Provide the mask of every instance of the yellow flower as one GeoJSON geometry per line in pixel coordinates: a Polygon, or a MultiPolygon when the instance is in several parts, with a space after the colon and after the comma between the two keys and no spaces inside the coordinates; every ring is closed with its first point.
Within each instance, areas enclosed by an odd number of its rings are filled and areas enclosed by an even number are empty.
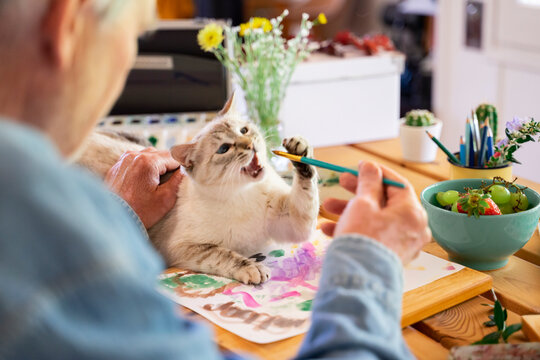
{"type": "Polygon", "coordinates": [[[261,29],[265,32],[272,30],[272,26],[269,20],[265,18],[257,17],[253,17],[255,18],[251,18],[249,22],[241,24],[240,27],[239,35],[241,36],[245,36],[251,29],[256,29],[260,28],[261,29]]]}
{"type": "Polygon", "coordinates": [[[199,46],[205,51],[207,52],[211,51],[219,46],[222,42],[224,38],[223,35],[223,29],[218,25],[214,23],[210,23],[198,32],[197,38],[199,46]]]}
{"type": "Polygon", "coordinates": [[[316,19],[317,23],[322,24],[322,25],[327,24],[327,19],[324,13],[320,13],[316,19]]]}

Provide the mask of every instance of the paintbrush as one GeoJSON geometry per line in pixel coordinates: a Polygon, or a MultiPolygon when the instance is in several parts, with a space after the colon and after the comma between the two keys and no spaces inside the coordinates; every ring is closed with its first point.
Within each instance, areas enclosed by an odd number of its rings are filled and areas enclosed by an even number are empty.
{"type": "MultiPolygon", "coordinates": [[[[346,172],[358,176],[358,171],[348,168],[336,165],[318,160],[297,155],[294,155],[286,152],[275,150],[271,151],[276,155],[284,157],[296,162],[303,163],[339,172],[346,172]]],[[[389,179],[383,178],[383,184],[384,184],[401,188],[405,188],[405,185],[403,184],[389,179]]]]}

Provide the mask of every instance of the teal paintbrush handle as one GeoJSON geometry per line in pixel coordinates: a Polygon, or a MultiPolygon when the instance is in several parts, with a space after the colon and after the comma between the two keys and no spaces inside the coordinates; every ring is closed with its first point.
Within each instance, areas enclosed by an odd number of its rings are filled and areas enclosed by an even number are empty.
{"type": "MultiPolygon", "coordinates": [[[[358,177],[358,171],[348,168],[336,165],[318,160],[310,158],[302,157],[300,162],[315,166],[339,172],[345,172],[350,173],[358,177]]],[[[405,188],[405,185],[403,184],[389,179],[383,178],[383,184],[389,185],[401,188],[405,188]]]]}

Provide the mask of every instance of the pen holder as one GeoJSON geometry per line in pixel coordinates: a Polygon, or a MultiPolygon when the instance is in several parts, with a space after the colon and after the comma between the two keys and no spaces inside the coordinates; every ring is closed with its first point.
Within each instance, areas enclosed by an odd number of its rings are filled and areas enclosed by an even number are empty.
{"type": "MultiPolygon", "coordinates": [[[[450,179],[473,179],[471,178],[480,179],[491,179],[497,176],[501,177],[508,181],[512,181],[512,166],[508,164],[497,167],[488,168],[474,167],[467,167],[453,163],[448,157],[447,160],[450,165],[450,179]]],[[[459,153],[455,153],[456,156],[459,160],[459,153]]]]}

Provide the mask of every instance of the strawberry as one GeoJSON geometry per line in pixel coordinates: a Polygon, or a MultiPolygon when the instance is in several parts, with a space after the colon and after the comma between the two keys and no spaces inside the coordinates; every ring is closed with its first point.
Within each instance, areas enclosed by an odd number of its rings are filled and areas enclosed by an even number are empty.
{"type": "Polygon", "coordinates": [[[475,217],[479,217],[481,215],[502,215],[501,211],[494,201],[492,200],[488,194],[484,194],[482,191],[476,190],[469,190],[469,192],[463,196],[458,200],[457,207],[458,212],[468,214],[468,216],[474,215],[475,217]]]}

